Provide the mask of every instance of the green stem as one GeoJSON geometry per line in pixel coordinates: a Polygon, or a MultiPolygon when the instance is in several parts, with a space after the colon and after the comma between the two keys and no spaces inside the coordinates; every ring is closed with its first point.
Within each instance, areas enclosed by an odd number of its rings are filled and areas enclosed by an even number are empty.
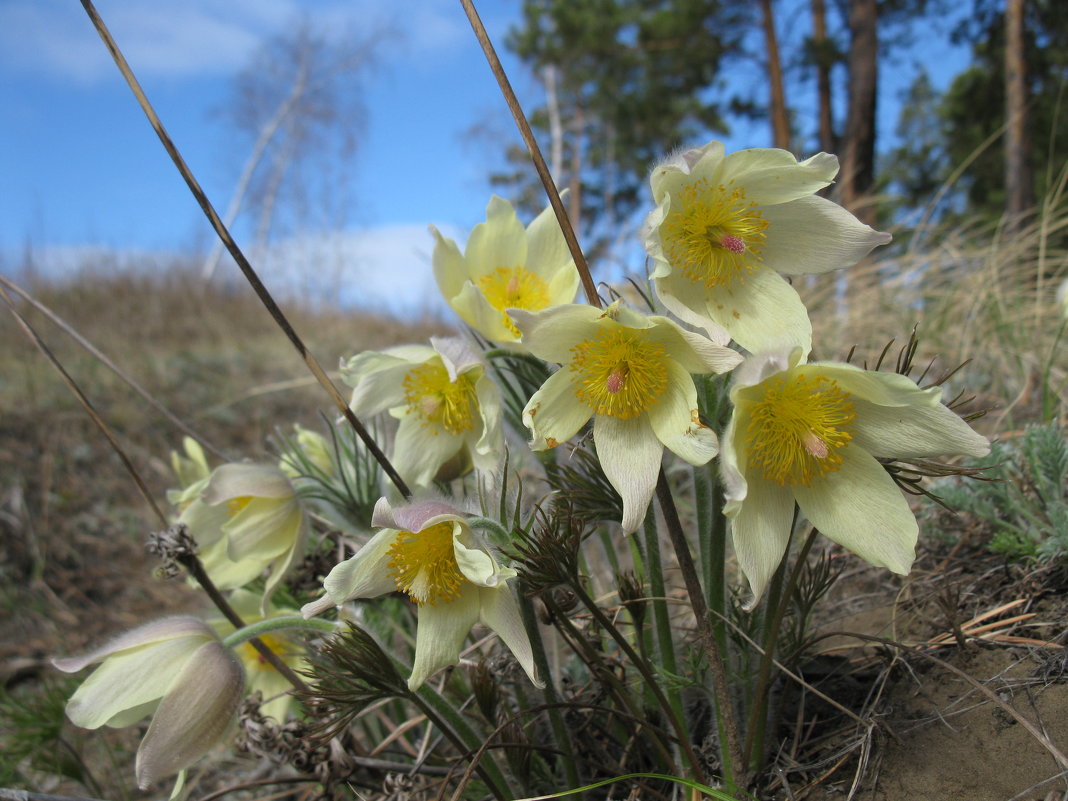
{"type": "Polygon", "coordinates": [[[726,603],[726,585],[725,574],[727,522],[722,510],[722,493],[719,481],[712,470],[707,468],[694,470],[695,495],[699,541],[704,570],[706,595],[712,616],[712,628],[720,649],[725,655],[727,651],[726,626],[724,622],[726,603]]]}
{"type": "Polygon", "coordinates": [[[1051,394],[1055,395],[1050,389],[1050,376],[1054,359],[1058,346],[1068,327],[1068,319],[1059,328],[1049,352],[1042,374],[1041,394],[1042,422],[1049,422],[1053,416],[1051,394]]]}
{"type": "MultiPolygon", "coordinates": [[[[796,559],[785,589],[776,600],[769,596],[768,613],[772,616],[766,627],[757,682],[747,727],[748,733],[744,751],[745,762],[754,770],[759,769],[763,760],[763,748],[767,717],[767,704],[771,680],[771,669],[773,664],[781,622],[792,597],[817,532],[814,527],[810,532],[796,559]]],[[[785,557],[772,584],[781,585],[786,563],[785,557]]],[[[795,522],[798,511],[795,506],[795,522]]]]}
{"type": "MultiPolygon", "coordinates": [[[[646,563],[652,596],[653,624],[660,663],[669,674],[678,676],[678,670],[671,626],[670,615],[666,599],[666,587],[663,571],[658,533],[654,514],[650,513],[646,515],[644,526],[646,563]]],[[[672,689],[669,696],[672,708],[678,717],[685,722],[681,697],[678,689],[672,689]]]]}
{"type": "Polygon", "coordinates": [[[723,762],[724,778],[730,790],[745,785],[745,763],[742,758],[741,740],[737,726],[723,652],[713,632],[709,610],[701,584],[670,488],[663,470],[660,470],[656,492],[694,614],[700,638],[707,654],[713,682],[713,688],[716,700],[716,712],[720,727],[725,733],[725,752],[723,762]]]}
{"type": "MultiPolygon", "coordinates": [[[[552,733],[557,749],[563,756],[563,767],[568,786],[578,787],[581,782],[570,733],[562,718],[560,710],[560,699],[557,695],[540,630],[531,600],[523,593],[521,586],[519,596],[524,625],[531,644],[534,663],[538,673],[545,683],[543,693],[552,733]]],[[[581,793],[576,793],[573,797],[581,799],[581,793]]]]}
{"type": "Polygon", "coordinates": [[[253,638],[281,629],[299,629],[331,634],[338,630],[335,622],[314,618],[306,619],[299,615],[288,615],[258,621],[247,625],[235,631],[223,639],[223,645],[232,648],[253,638]]]}

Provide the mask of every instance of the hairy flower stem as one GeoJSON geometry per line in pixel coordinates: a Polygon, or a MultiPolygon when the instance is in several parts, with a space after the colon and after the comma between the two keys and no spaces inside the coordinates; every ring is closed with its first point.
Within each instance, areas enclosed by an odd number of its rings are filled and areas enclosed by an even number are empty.
{"type": "Polygon", "coordinates": [[[223,639],[223,645],[232,648],[255,637],[278,630],[289,629],[297,629],[328,634],[336,633],[339,629],[334,622],[316,618],[306,619],[299,615],[285,615],[255,622],[235,631],[223,639]]]}
{"type": "Polygon", "coordinates": [[[726,518],[721,511],[723,502],[722,491],[717,478],[711,468],[693,470],[696,511],[702,570],[705,580],[705,592],[713,618],[712,627],[721,652],[727,652],[726,626],[724,621],[726,598],[725,565],[726,555],[726,518]]]}
{"type": "MultiPolygon", "coordinates": [[[[782,591],[782,576],[784,572],[785,559],[775,575],[768,601],[768,619],[765,626],[763,648],[756,686],[747,724],[747,735],[743,755],[746,763],[752,771],[758,771],[763,761],[763,746],[768,716],[767,705],[771,680],[771,675],[780,627],[817,533],[816,529],[812,528],[798,555],[786,586],[782,591]]],[[[795,506],[795,522],[798,511],[795,506]]]]}
{"type": "MultiPolygon", "coordinates": [[[[427,717],[457,748],[461,754],[473,754],[479,751],[483,739],[473,731],[460,714],[439,694],[425,683],[415,692],[409,694],[409,698],[427,717]]],[[[509,786],[492,755],[487,754],[488,758],[477,763],[475,769],[498,801],[507,801],[514,796],[509,790],[509,786]]]]}
{"type": "Polygon", "coordinates": [[[656,492],[694,614],[700,638],[707,654],[712,675],[718,721],[725,734],[726,753],[723,760],[724,778],[729,788],[745,787],[745,763],[742,758],[741,741],[734,713],[724,656],[713,631],[711,616],[692,556],[665,473],[661,468],[656,492]]]}
{"type": "MultiPolygon", "coordinates": [[[[659,660],[665,671],[676,676],[678,671],[670,618],[666,598],[666,588],[660,551],[660,543],[654,515],[651,511],[645,516],[644,531],[646,547],[645,561],[652,595],[653,623],[659,660]]],[[[681,696],[677,689],[671,689],[669,696],[672,708],[685,726],[681,696]]]]}
{"type": "Polygon", "coordinates": [[[648,664],[634,649],[618,629],[607,617],[596,603],[585,591],[580,582],[572,583],[572,588],[581,602],[585,605],[599,625],[614,639],[640,673],[673,728],[680,747],[690,765],[695,781],[705,782],[704,773],[694,752],[681,718],[676,712],[664,694],[655,675],[650,669],[648,664]]]}
{"type": "MultiPolygon", "coordinates": [[[[525,628],[531,643],[533,659],[538,673],[545,683],[543,694],[555,746],[561,752],[564,772],[568,786],[578,787],[581,781],[575,758],[571,736],[560,712],[560,699],[556,691],[536,616],[531,599],[525,594],[521,585],[519,594],[521,611],[525,628]]],[[[581,800],[581,793],[575,793],[572,797],[581,800]]]]}

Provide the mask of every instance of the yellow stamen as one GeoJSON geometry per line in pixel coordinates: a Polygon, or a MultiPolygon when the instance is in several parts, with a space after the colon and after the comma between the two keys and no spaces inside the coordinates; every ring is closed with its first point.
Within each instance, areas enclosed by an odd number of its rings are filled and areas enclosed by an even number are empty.
{"type": "Polygon", "coordinates": [[[450,381],[448,372],[443,365],[432,363],[423,363],[409,371],[404,378],[405,399],[410,413],[418,415],[436,434],[438,425],[450,434],[460,434],[471,429],[474,425],[477,409],[477,398],[474,385],[474,378],[468,373],[459,375],[455,382],[450,381]]]}
{"type": "Polygon", "coordinates": [[[713,186],[705,179],[698,179],[683,188],[677,198],[677,208],[672,208],[661,226],[661,235],[665,256],[671,264],[689,279],[711,288],[742,278],[754,270],[762,259],[760,255],[765,243],[767,223],[753,202],[746,202],[744,190],[732,184],[713,186]]]}
{"type": "Polygon", "coordinates": [[[765,479],[783,485],[811,485],[812,480],[839,469],[843,460],[838,450],[852,439],[853,435],[847,428],[857,416],[848,393],[840,389],[835,381],[820,375],[796,373],[792,376],[769,379],[763,397],[752,406],[746,432],[750,464],[761,472],[765,479]]]}
{"type": "Polygon", "coordinates": [[[618,325],[601,331],[594,339],[584,341],[572,348],[573,358],[568,368],[578,375],[574,388],[578,399],[592,407],[595,413],[626,419],[632,418],[648,409],[663,393],[667,385],[667,353],[663,346],[649,342],[648,334],[645,330],[628,328],[618,325]]]}
{"type": "Polygon", "coordinates": [[[487,301],[496,309],[500,311],[503,325],[517,337],[521,334],[504,309],[517,308],[529,311],[537,311],[550,306],[549,285],[543,278],[521,266],[511,267],[501,267],[478,279],[478,285],[487,301]]]}
{"type": "Polygon", "coordinates": [[[252,496],[238,496],[227,501],[228,517],[234,517],[248,506],[249,503],[253,500],[252,496]]]}
{"type": "MultiPolygon", "coordinates": [[[[275,670],[255,648],[250,642],[243,642],[235,649],[247,670],[275,670]]],[[[258,638],[274,652],[283,658],[292,652],[293,648],[287,640],[280,636],[272,634],[261,634],[258,638]]]]}
{"type": "Polygon", "coordinates": [[[397,590],[405,593],[418,604],[428,603],[434,605],[440,601],[448,602],[457,599],[466,580],[456,564],[452,522],[443,522],[418,532],[400,531],[389,550],[391,559],[388,565],[397,590]]]}

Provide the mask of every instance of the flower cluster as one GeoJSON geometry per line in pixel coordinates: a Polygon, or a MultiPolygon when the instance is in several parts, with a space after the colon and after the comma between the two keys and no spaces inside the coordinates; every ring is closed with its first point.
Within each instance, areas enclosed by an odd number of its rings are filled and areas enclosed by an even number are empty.
{"type": "MultiPolygon", "coordinates": [[[[359,353],[340,365],[356,416],[374,418],[387,438],[388,458],[414,496],[379,500],[368,523],[376,532],[346,530],[340,541],[364,543],[325,575],[323,595],[300,609],[305,619],[339,610],[338,619],[360,617],[352,602],[395,593],[414,604],[417,624],[408,689],[415,693],[436,671],[457,664],[469,632],[480,623],[493,632],[533,683],[539,684],[530,637],[504,544],[513,521],[475,520],[466,498],[501,492],[508,419],[546,460],[566,460],[564,445],[589,432],[602,475],[622,501],[618,527],[630,534],[646,520],[667,452],[700,469],[718,458],[736,557],[757,602],[787,551],[796,515],[872,564],[903,574],[910,571],[919,527],[886,466],[891,460],[986,454],[990,445],[942,402],[939,388],[922,388],[906,376],[808,360],[813,344],[808,311],[785,275],[817,274],[848,267],[891,239],[817,193],[834,181],[838,159],[823,152],[801,162],[783,150],[756,149],[727,154],[716,141],[672,158],[651,172],[652,205],[641,235],[652,266],[649,280],[664,314],[642,313],[618,301],[605,308],[574,303],[579,274],[550,208],[524,228],[509,202],[494,196],[463,250],[434,229],[433,274],[447,302],[471,330],[470,335],[359,353]],[[728,423],[702,417],[702,402],[718,376],[731,373],[728,423]],[[492,360],[536,367],[537,381],[510,381],[492,360]]],[[[227,623],[175,618],[135,630],[86,657],[55,661],[64,671],[104,662],[72,697],[67,713],[79,726],[128,725],[156,710],[137,758],[141,784],[188,765],[219,740],[247,684],[269,699],[264,711],[283,720],[293,706],[283,679],[227,623]]],[[[199,548],[205,571],[253,627],[289,618],[269,600],[309,549],[311,497],[323,506],[347,493],[322,490],[332,481],[349,486],[360,475],[352,454],[300,428],[279,464],[227,463],[213,468],[191,439],[173,462],[181,487],[168,496],[199,548]]],[[[273,632],[263,640],[293,668],[302,665],[298,642],[273,632]]]]}

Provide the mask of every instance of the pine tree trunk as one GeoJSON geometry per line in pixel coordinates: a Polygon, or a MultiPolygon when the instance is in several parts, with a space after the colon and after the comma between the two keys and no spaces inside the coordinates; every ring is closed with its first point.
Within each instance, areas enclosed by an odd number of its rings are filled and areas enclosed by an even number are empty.
{"type": "Polygon", "coordinates": [[[849,71],[848,104],[842,170],[840,177],[842,203],[862,220],[869,223],[874,222],[874,210],[867,198],[874,184],[874,165],[876,126],[876,108],[878,49],[877,31],[878,13],[876,0],[850,0],[849,11],[850,45],[848,60],[849,71]]]}
{"type": "Polygon", "coordinates": [[[789,120],[785,101],[782,72],[774,20],[772,0],[762,0],[762,24],[764,29],[767,52],[767,65],[770,84],[770,114],[774,147],[790,150],[790,137],[789,120]]]}
{"type": "Polygon", "coordinates": [[[827,46],[826,23],[826,10],[824,0],[811,0],[811,10],[813,25],[813,39],[816,49],[816,56],[819,136],[820,149],[826,152],[835,152],[833,125],[831,82],[831,66],[827,46]]]}
{"type": "Polygon", "coordinates": [[[1004,141],[1005,159],[1006,224],[1011,228],[1019,228],[1022,224],[1024,215],[1033,208],[1035,201],[1030,156],[1028,97],[1024,51],[1024,12],[1025,0],[1007,0],[1005,16],[1006,36],[1005,59],[1005,110],[1007,125],[1004,141]]]}

